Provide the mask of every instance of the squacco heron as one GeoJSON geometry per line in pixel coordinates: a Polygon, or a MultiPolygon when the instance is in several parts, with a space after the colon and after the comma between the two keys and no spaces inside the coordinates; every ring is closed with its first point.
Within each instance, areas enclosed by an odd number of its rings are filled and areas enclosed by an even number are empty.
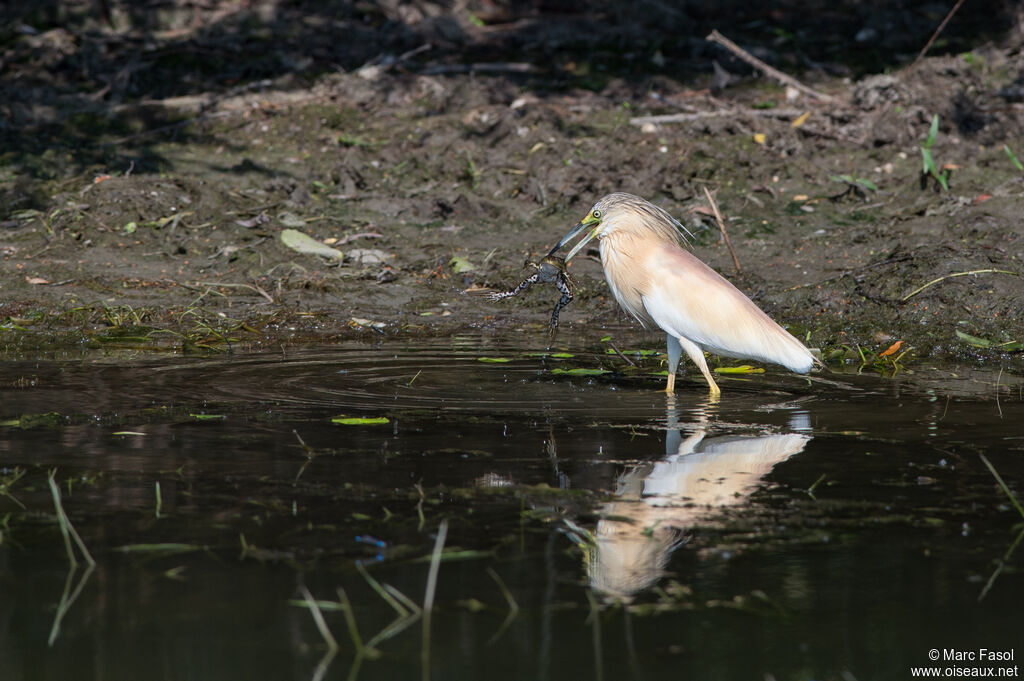
{"type": "Polygon", "coordinates": [[[667,393],[674,393],[675,375],[683,349],[702,373],[713,396],[721,393],[707,366],[703,351],[722,356],[751,359],[779,364],[797,373],[807,373],[816,360],[803,344],[776,323],[732,284],[684,248],[684,228],[664,210],[641,198],[627,193],[612,193],[600,199],[583,219],[551,251],[556,252],[586,229],[586,234],[566,255],[567,262],[595,237],[599,240],[601,260],[607,282],[617,302],[645,327],[659,327],[667,333],[668,370],[667,393]]]}

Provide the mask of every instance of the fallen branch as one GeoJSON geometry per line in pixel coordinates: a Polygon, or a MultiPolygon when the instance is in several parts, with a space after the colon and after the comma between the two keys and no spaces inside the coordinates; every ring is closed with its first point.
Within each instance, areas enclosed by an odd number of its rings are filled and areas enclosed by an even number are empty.
{"type": "Polygon", "coordinates": [[[720,44],[741,59],[761,71],[766,75],[807,95],[825,102],[831,102],[834,98],[826,94],[817,91],[803,84],[794,78],[770,66],[745,50],[714,29],[706,38],[706,40],[720,44]]]}
{"type": "Polygon", "coordinates": [[[919,287],[902,298],[900,302],[905,302],[917,294],[933,285],[950,278],[979,274],[992,273],[998,273],[1011,275],[1020,277],[1024,276],[1022,273],[1007,270],[993,269],[981,269],[976,270],[953,273],[941,276],[919,287]]]}
{"type": "Polygon", "coordinates": [[[709,203],[714,213],[715,218],[731,256],[738,274],[743,272],[727,231],[724,221],[720,212],[718,206],[710,192],[705,185],[703,189],[709,203]]]}

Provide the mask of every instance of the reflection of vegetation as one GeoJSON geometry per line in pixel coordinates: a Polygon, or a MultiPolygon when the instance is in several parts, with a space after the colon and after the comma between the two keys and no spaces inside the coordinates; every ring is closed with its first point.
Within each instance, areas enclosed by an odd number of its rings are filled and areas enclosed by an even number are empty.
{"type": "MultiPolygon", "coordinates": [[[[987,594],[1024,538],[1024,527],[1019,523],[1020,531],[1001,559],[997,560],[997,566],[979,595],[978,601],[982,600],[987,594]]],[[[989,470],[1022,518],[1024,518],[1024,508],[987,457],[982,454],[980,457],[982,461],[989,470]]]]}
{"type": "MultiPolygon", "coordinates": [[[[305,585],[299,586],[303,601],[292,601],[293,604],[305,606],[309,611],[320,634],[327,646],[327,651],[319,663],[313,679],[321,679],[340,648],[323,615],[323,610],[337,610],[342,611],[350,638],[355,650],[355,656],[348,678],[356,679],[363,661],[378,659],[381,655],[376,645],[399,634],[417,621],[422,621],[422,637],[421,662],[423,679],[429,679],[431,636],[431,618],[440,564],[448,526],[447,520],[442,520],[439,525],[433,549],[429,557],[430,563],[422,608],[417,605],[403,593],[389,584],[382,584],[372,577],[360,563],[356,562],[356,567],[369,585],[396,613],[396,618],[365,643],[360,635],[353,608],[345,590],[341,586],[337,587],[338,602],[316,601],[305,585]]],[[[506,593],[512,616],[518,611],[518,607],[497,574],[491,575],[506,593]]],[[[501,633],[510,621],[508,617],[499,632],[501,633]]]]}
{"type": "Polygon", "coordinates": [[[48,474],[48,481],[51,492],[59,526],[64,542],[67,555],[72,567],[79,565],[72,544],[72,539],[86,563],[91,567],[95,565],[95,561],[91,555],[77,531],[71,523],[62,505],[60,490],[55,481],[56,469],[52,469],[48,474]]]}

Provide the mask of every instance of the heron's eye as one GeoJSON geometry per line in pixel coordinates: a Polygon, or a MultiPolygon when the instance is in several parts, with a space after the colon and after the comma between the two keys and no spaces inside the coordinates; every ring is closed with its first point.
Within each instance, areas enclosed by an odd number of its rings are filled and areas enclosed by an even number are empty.
{"type": "Polygon", "coordinates": [[[601,211],[596,209],[592,211],[592,217],[596,219],[600,219],[601,217],[601,211]]]}

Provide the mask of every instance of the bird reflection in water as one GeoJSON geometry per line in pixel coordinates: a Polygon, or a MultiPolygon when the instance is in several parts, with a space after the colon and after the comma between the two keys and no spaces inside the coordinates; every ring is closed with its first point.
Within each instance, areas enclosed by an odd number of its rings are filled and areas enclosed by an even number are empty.
{"type": "Polygon", "coordinates": [[[593,588],[611,598],[626,599],[654,585],[665,573],[665,568],[672,554],[685,540],[688,529],[728,508],[743,505],[773,467],[803,450],[809,440],[809,420],[806,412],[794,412],[789,428],[796,432],[762,435],[724,435],[708,437],[709,421],[706,408],[698,416],[695,429],[683,439],[674,402],[670,400],[667,418],[666,454],[663,459],[635,466],[618,478],[614,499],[598,509],[602,517],[592,535],[571,524],[571,534],[585,551],[589,583],[593,588]]]}

